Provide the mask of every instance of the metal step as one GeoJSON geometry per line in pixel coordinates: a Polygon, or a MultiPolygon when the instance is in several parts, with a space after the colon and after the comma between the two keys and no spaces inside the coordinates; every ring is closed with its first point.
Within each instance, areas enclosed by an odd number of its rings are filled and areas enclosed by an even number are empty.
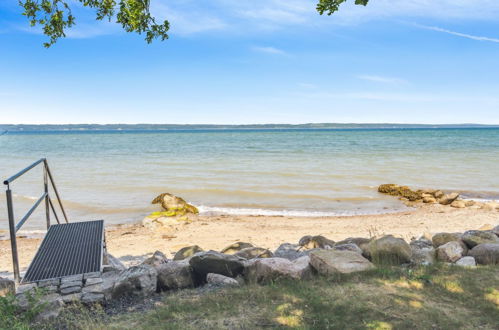
{"type": "Polygon", "coordinates": [[[65,224],[51,225],[39,249],[29,267],[22,281],[24,283],[35,282],[48,279],[52,279],[72,275],[101,271],[102,265],[104,237],[104,229],[103,220],[95,220],[97,221],[75,222],[65,224]]]}

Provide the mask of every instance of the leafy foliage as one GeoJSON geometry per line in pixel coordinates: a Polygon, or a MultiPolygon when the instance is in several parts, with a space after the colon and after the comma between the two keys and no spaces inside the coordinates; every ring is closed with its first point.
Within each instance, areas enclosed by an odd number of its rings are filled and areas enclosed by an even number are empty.
{"type": "MultiPolygon", "coordinates": [[[[154,17],[150,14],[149,10],[150,0],[73,0],[84,6],[95,10],[96,16],[96,20],[102,20],[106,19],[110,21],[114,20],[121,25],[126,32],[134,32],[140,34],[145,34],[145,40],[149,43],[158,38],[162,40],[168,39],[168,33],[171,24],[166,20],[161,23],[157,23],[154,17]]],[[[73,15],[69,4],[71,0],[19,0],[19,4],[24,10],[23,15],[27,17],[32,27],[38,25],[42,26],[43,32],[50,39],[43,45],[48,48],[53,45],[59,39],[66,36],[65,31],[76,24],[76,19],[73,15]]],[[[340,5],[347,0],[319,0],[317,7],[318,13],[330,15],[337,11],[340,5]]],[[[355,4],[366,6],[369,0],[355,0],[355,4]]]]}
{"type": "MultiPolygon", "coordinates": [[[[320,0],[319,4],[317,5],[317,9],[320,14],[322,15],[327,12],[327,15],[330,15],[337,11],[338,11],[340,5],[346,1],[347,0],[320,0]]],[[[355,4],[358,5],[362,5],[366,6],[369,0],[355,0],[355,4]]]]}
{"type": "MultiPolygon", "coordinates": [[[[164,40],[168,38],[169,22],[156,23],[155,19],[151,15],[149,11],[150,0],[74,0],[79,2],[85,7],[94,9],[96,13],[96,20],[102,20],[107,19],[110,21],[114,20],[121,25],[126,32],[134,32],[140,34],[145,34],[145,40],[150,43],[157,38],[164,40]]],[[[68,0],[19,0],[19,4],[23,7],[24,11],[23,15],[29,19],[31,26],[41,25],[43,29],[43,33],[48,36],[49,40],[43,44],[47,48],[56,43],[59,38],[67,36],[65,31],[75,25],[76,20],[72,13],[68,0]]]]}

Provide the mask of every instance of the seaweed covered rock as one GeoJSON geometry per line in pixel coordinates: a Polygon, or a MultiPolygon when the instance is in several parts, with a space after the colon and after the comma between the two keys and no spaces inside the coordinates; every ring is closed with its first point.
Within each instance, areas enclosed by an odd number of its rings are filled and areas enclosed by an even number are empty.
{"type": "Polygon", "coordinates": [[[168,211],[174,212],[177,214],[183,215],[187,213],[197,214],[199,213],[198,209],[194,206],[188,203],[183,199],[181,197],[175,196],[169,193],[163,193],[156,197],[152,202],[152,204],[161,204],[163,210],[168,211]]]}
{"type": "Polygon", "coordinates": [[[405,198],[410,201],[417,201],[421,199],[422,199],[422,195],[423,191],[414,191],[409,188],[410,187],[405,186],[401,186],[394,184],[383,184],[378,187],[378,192],[391,195],[392,196],[398,196],[404,198],[405,198]]]}
{"type": "Polygon", "coordinates": [[[411,259],[412,253],[411,246],[401,238],[397,238],[391,235],[387,235],[371,242],[368,247],[370,257],[373,262],[379,264],[399,265],[405,263],[409,263],[411,259]]]}
{"type": "Polygon", "coordinates": [[[237,242],[235,243],[234,243],[221,250],[221,253],[225,254],[229,254],[232,255],[244,249],[254,247],[253,244],[245,242],[237,242]]]}
{"type": "Polygon", "coordinates": [[[190,257],[199,252],[203,252],[204,250],[200,247],[198,245],[194,245],[192,246],[188,246],[183,248],[176,252],[173,259],[174,261],[178,261],[186,259],[190,257]]]}
{"type": "Polygon", "coordinates": [[[160,204],[162,208],[162,211],[152,213],[143,219],[142,224],[147,227],[151,228],[162,227],[170,227],[188,223],[195,219],[199,212],[198,209],[181,198],[168,193],[163,193],[155,198],[152,202],[152,204],[160,204]]]}
{"type": "Polygon", "coordinates": [[[358,253],[350,251],[328,250],[318,250],[310,253],[310,265],[319,273],[325,275],[331,275],[340,273],[344,274],[369,270],[374,268],[374,265],[368,260],[358,253]]]}
{"type": "Polygon", "coordinates": [[[440,198],[439,198],[438,202],[442,205],[450,205],[459,198],[459,194],[457,193],[449,193],[451,194],[447,194],[440,198]]]}
{"type": "Polygon", "coordinates": [[[304,248],[305,249],[313,249],[317,248],[324,249],[331,249],[335,244],[335,242],[326,238],[326,237],[320,235],[314,236],[306,235],[308,236],[305,236],[300,239],[298,244],[304,248]]]}
{"type": "Polygon", "coordinates": [[[250,247],[241,250],[234,254],[234,256],[242,258],[249,260],[249,259],[260,258],[269,258],[273,257],[273,253],[267,249],[262,248],[258,247],[250,247]]]}

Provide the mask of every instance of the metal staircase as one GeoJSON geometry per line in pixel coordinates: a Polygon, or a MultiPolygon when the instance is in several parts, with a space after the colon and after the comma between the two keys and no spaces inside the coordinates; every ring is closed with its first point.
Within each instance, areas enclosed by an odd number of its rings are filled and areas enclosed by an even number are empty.
{"type": "Polygon", "coordinates": [[[70,223],[63,206],[46,159],[42,158],[3,182],[7,187],[6,194],[14,276],[17,283],[37,282],[42,280],[58,278],[66,276],[102,271],[104,248],[104,229],[103,220],[70,223]],[[36,209],[43,201],[45,205],[45,212],[47,232],[23,279],[20,276],[17,241],[17,233],[36,209]],[[44,193],[20,221],[15,224],[11,185],[14,180],[41,164],[43,164],[44,193]],[[49,182],[51,186],[63,215],[65,222],[61,224],[55,208],[50,197],[49,182]],[[51,210],[58,224],[51,225],[51,210]]]}

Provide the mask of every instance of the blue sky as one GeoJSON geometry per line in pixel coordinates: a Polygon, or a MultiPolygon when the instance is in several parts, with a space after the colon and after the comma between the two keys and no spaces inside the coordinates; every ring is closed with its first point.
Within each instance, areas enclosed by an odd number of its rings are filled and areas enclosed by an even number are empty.
{"type": "Polygon", "coordinates": [[[168,18],[171,23],[170,40],[147,45],[141,36],[123,33],[116,24],[93,21],[92,12],[74,5],[78,25],[49,50],[42,47],[45,37],[38,30],[29,27],[15,0],[0,2],[0,123],[217,123],[222,124],[340,122],[447,123],[470,123],[499,124],[499,0],[403,0],[372,0],[367,7],[344,5],[339,13],[332,16],[319,16],[315,11],[316,0],[152,0],[151,11],[159,18],[168,18]]]}

